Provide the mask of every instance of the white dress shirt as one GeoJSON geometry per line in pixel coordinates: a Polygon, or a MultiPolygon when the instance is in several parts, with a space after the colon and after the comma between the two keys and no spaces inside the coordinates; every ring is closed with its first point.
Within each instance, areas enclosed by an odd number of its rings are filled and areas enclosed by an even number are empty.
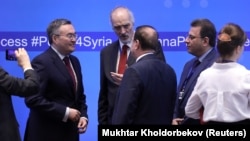
{"type": "Polygon", "coordinates": [[[198,79],[195,87],[187,103],[185,108],[186,116],[196,119],[200,119],[199,113],[200,107],[204,106],[203,120],[206,122],[208,121],[225,122],[235,122],[247,119],[250,119],[250,71],[240,64],[235,62],[228,63],[215,63],[209,68],[203,71],[198,79]]]}

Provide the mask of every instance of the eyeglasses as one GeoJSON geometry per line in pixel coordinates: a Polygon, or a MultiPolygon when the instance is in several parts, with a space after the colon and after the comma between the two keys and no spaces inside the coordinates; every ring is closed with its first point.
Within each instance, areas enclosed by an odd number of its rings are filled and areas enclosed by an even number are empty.
{"type": "Polygon", "coordinates": [[[192,40],[196,38],[204,38],[202,37],[198,37],[191,35],[187,35],[186,38],[192,40]]]}
{"type": "Polygon", "coordinates": [[[57,36],[64,36],[71,40],[76,39],[77,39],[78,35],[77,34],[73,34],[71,33],[69,34],[64,35],[54,34],[57,36]]]}

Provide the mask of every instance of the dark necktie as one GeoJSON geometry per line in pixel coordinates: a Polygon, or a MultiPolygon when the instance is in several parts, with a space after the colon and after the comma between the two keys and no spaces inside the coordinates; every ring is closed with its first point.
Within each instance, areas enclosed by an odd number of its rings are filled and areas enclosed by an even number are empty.
{"type": "MultiPolygon", "coordinates": [[[[202,125],[206,123],[203,121],[203,111],[204,111],[204,108],[203,107],[199,110],[199,114],[200,114],[200,124],[202,124],[202,125]]],[[[196,59],[193,64],[192,71],[191,73],[193,73],[196,67],[200,64],[200,61],[198,59],[196,59]]],[[[189,74],[192,75],[192,74],[189,74]]],[[[191,77],[191,76],[190,76],[191,77]]]]}
{"type": "Polygon", "coordinates": [[[192,69],[193,72],[195,69],[200,63],[199,59],[196,59],[193,64],[192,69]]]}
{"type": "Polygon", "coordinates": [[[188,74],[187,78],[186,82],[187,81],[186,83],[189,81],[193,74],[195,70],[200,63],[201,62],[197,59],[196,59],[193,64],[191,69],[190,70],[189,74],[188,74]]]}
{"type": "MultiPolygon", "coordinates": [[[[206,123],[203,121],[203,114],[204,108],[203,107],[199,110],[200,118],[200,124],[202,124],[202,125],[206,123]]],[[[197,59],[196,59],[193,64],[193,66],[191,72],[192,74],[188,74],[191,75],[192,75],[194,71],[196,67],[200,64],[200,61],[197,59]]],[[[192,76],[188,76],[190,77],[192,76]]]]}
{"type": "Polygon", "coordinates": [[[126,68],[127,58],[127,50],[128,46],[127,45],[123,45],[122,50],[120,54],[120,58],[118,68],[118,72],[119,74],[123,74],[126,68]]]}
{"type": "MultiPolygon", "coordinates": [[[[189,81],[193,74],[196,68],[200,63],[201,62],[197,59],[196,59],[193,64],[186,79],[185,81],[187,81],[183,84],[186,85],[188,81],[189,81]]],[[[185,87],[185,86],[184,85],[184,87],[185,87]]]]}
{"type": "Polygon", "coordinates": [[[185,90],[185,88],[188,82],[192,76],[194,72],[197,67],[201,62],[200,63],[199,59],[196,59],[193,63],[191,68],[190,69],[188,74],[186,78],[183,83],[181,90],[179,94],[179,100],[181,100],[183,98],[185,90]]]}
{"type": "Polygon", "coordinates": [[[74,90],[76,90],[76,81],[75,76],[73,70],[72,66],[71,68],[69,57],[64,57],[64,59],[63,60],[70,75],[72,79],[74,86],[74,90]]]}

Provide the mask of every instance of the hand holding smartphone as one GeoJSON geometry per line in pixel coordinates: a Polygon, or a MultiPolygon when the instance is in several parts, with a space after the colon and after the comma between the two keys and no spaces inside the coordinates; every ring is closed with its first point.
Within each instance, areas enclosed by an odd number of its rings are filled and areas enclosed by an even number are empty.
{"type": "Polygon", "coordinates": [[[25,48],[23,48],[19,47],[21,48],[11,49],[7,49],[6,52],[6,60],[11,61],[17,61],[18,65],[24,69],[25,70],[31,68],[32,68],[30,61],[29,56],[25,48]]]}
{"type": "Polygon", "coordinates": [[[11,61],[17,61],[17,59],[15,55],[15,49],[6,49],[6,57],[5,55],[6,59],[6,60],[11,61]]]}

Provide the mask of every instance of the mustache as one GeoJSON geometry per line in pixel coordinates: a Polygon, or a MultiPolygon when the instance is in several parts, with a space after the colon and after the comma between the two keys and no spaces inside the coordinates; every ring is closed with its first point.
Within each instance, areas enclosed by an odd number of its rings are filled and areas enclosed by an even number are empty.
{"type": "Polygon", "coordinates": [[[121,37],[128,37],[128,35],[126,34],[121,34],[120,38],[121,37]]]}

